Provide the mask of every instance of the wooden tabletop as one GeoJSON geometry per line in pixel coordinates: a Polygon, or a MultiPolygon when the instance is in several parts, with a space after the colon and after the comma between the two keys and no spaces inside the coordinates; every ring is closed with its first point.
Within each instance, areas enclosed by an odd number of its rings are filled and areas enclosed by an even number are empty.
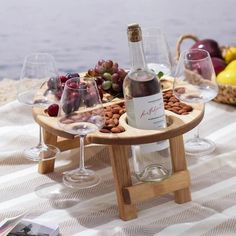
{"type": "MultiPolygon", "coordinates": [[[[107,144],[128,145],[146,143],[168,139],[185,133],[189,131],[199,124],[202,119],[204,115],[204,106],[200,104],[192,104],[193,111],[186,115],[178,115],[170,111],[166,111],[167,123],[168,123],[167,127],[159,130],[145,130],[137,129],[128,125],[126,121],[126,113],[121,116],[119,120],[120,124],[125,128],[125,131],[121,133],[102,133],[98,131],[87,135],[87,141],[90,143],[103,144],[107,144]]],[[[46,114],[42,108],[33,108],[33,115],[37,123],[49,132],[57,136],[69,139],[74,139],[75,136],[64,131],[59,127],[57,121],[57,117],[49,117],[47,113],[46,114]]]]}

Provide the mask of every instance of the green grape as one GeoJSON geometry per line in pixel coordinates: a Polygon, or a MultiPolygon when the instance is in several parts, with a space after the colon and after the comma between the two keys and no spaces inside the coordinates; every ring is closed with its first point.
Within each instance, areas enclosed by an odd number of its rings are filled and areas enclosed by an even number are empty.
{"type": "Polygon", "coordinates": [[[109,90],[111,88],[112,84],[113,83],[109,80],[107,80],[103,82],[102,85],[102,89],[105,90],[109,90]]]}
{"type": "Polygon", "coordinates": [[[112,79],[112,75],[110,73],[106,72],[105,72],[102,77],[106,80],[111,80],[112,79]]]}

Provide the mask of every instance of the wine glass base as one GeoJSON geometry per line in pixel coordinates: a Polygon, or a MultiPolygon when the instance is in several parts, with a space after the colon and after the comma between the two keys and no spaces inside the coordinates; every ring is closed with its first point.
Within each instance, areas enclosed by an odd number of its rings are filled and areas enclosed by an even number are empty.
{"type": "Polygon", "coordinates": [[[161,165],[154,164],[146,167],[144,171],[140,174],[136,174],[137,177],[140,181],[145,182],[151,182],[149,181],[156,182],[161,181],[167,178],[171,175],[171,172],[167,169],[161,165]]]}
{"type": "Polygon", "coordinates": [[[68,187],[72,188],[81,189],[90,188],[96,186],[100,181],[101,180],[99,176],[96,175],[94,171],[86,169],[84,170],[76,169],[78,170],[73,170],[65,173],[63,176],[63,183],[68,187]]]}
{"type": "Polygon", "coordinates": [[[194,138],[187,140],[185,143],[185,152],[187,155],[196,156],[203,156],[207,155],[211,153],[215,150],[215,143],[212,141],[207,139],[199,138],[194,138]]]}
{"type": "Polygon", "coordinates": [[[55,159],[57,154],[60,153],[60,150],[56,147],[52,145],[44,145],[42,146],[38,146],[30,148],[24,150],[24,157],[29,160],[38,162],[39,161],[45,161],[55,159]]]}

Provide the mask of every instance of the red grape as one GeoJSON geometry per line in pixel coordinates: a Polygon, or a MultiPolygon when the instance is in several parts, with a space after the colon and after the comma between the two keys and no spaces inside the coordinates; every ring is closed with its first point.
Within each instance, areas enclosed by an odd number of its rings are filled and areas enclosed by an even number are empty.
{"type": "Polygon", "coordinates": [[[119,79],[119,74],[118,73],[114,73],[112,76],[112,81],[113,83],[117,83],[119,79]]]}
{"type": "Polygon", "coordinates": [[[47,109],[48,115],[53,117],[57,116],[59,109],[59,105],[57,104],[54,104],[50,105],[47,109]]]}
{"type": "Polygon", "coordinates": [[[122,88],[119,84],[113,83],[112,84],[112,89],[117,92],[121,92],[122,88]]]}
{"type": "Polygon", "coordinates": [[[95,69],[89,69],[88,71],[88,75],[92,76],[92,77],[96,75],[95,71],[93,70],[95,69]]]}
{"type": "Polygon", "coordinates": [[[95,79],[97,85],[101,85],[104,81],[104,80],[101,76],[97,76],[95,79]]]}
{"type": "Polygon", "coordinates": [[[100,60],[99,60],[97,64],[100,66],[101,65],[106,61],[102,59],[100,60]]]}

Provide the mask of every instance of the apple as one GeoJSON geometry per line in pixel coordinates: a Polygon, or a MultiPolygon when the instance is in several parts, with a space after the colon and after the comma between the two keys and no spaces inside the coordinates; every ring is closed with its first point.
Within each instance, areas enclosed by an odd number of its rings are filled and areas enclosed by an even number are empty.
{"type": "Polygon", "coordinates": [[[213,57],[211,58],[212,62],[216,75],[217,75],[222,71],[225,69],[226,65],[226,63],[223,59],[215,57],[213,57]]]}
{"type": "Polygon", "coordinates": [[[223,59],[222,56],[220,48],[218,44],[215,40],[211,39],[202,39],[204,40],[199,40],[192,45],[191,49],[203,49],[209,52],[209,53],[211,57],[215,57],[223,59]]]}

